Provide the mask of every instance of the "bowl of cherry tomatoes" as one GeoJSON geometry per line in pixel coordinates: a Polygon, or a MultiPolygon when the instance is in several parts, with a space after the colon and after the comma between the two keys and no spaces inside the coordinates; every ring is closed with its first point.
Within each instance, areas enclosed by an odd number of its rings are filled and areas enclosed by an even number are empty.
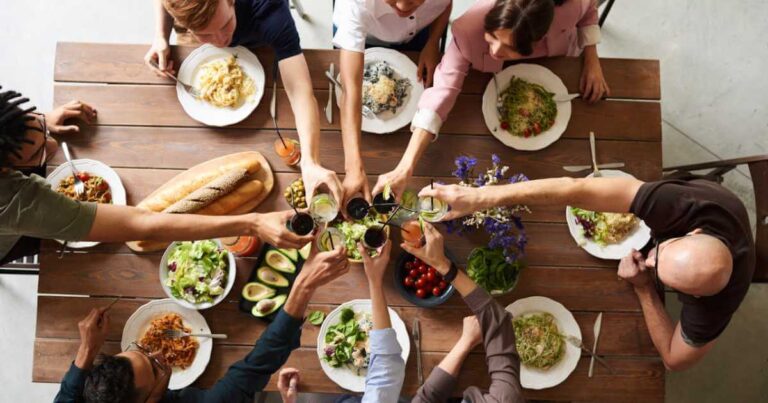
{"type": "Polygon", "coordinates": [[[407,252],[403,252],[397,260],[394,272],[394,279],[396,287],[403,297],[413,304],[422,307],[434,307],[439,305],[448,300],[455,291],[455,288],[444,280],[442,275],[434,268],[407,252]]]}

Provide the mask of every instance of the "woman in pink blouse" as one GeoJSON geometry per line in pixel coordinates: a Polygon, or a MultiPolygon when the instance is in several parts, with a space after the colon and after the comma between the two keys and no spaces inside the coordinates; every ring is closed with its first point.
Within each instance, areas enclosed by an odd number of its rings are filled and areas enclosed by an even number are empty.
{"type": "Polygon", "coordinates": [[[419,102],[419,107],[410,127],[414,133],[400,162],[393,171],[381,175],[372,193],[381,192],[387,182],[398,197],[402,194],[417,162],[430,142],[437,139],[440,129],[454,105],[470,68],[485,72],[495,73],[501,71],[505,62],[533,58],[583,55],[583,65],[580,87],[582,98],[593,103],[611,93],[602,72],[595,45],[600,41],[596,0],[478,0],[472,7],[452,24],[453,39],[435,72],[432,87],[424,91],[419,102]]]}

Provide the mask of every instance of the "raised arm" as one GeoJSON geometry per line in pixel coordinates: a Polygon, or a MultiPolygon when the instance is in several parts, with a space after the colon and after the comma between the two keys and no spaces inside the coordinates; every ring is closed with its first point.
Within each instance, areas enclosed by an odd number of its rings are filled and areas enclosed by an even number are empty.
{"type": "Polygon", "coordinates": [[[366,385],[362,401],[374,403],[394,403],[398,401],[404,380],[405,370],[405,363],[401,356],[402,350],[397,340],[396,334],[391,325],[391,320],[383,287],[383,279],[389,260],[391,249],[391,241],[387,243],[376,258],[371,258],[361,245],[358,245],[364,260],[364,266],[368,280],[371,299],[373,328],[369,334],[370,358],[369,366],[366,378],[366,385]]]}
{"type": "Polygon", "coordinates": [[[314,194],[317,188],[324,185],[337,201],[341,201],[343,197],[341,183],[334,172],[323,167],[320,162],[320,119],[317,102],[314,93],[311,78],[304,54],[299,54],[281,60],[278,64],[283,83],[295,117],[295,121],[300,140],[302,156],[301,165],[302,174],[308,198],[314,194]]]}
{"type": "Polygon", "coordinates": [[[431,24],[429,30],[429,37],[419,56],[417,71],[418,80],[423,83],[425,87],[430,87],[433,82],[433,77],[436,67],[440,60],[440,52],[439,48],[441,39],[447,28],[452,10],[452,2],[447,5],[445,10],[431,24]]]}
{"type": "Polygon", "coordinates": [[[473,212],[497,206],[524,204],[531,205],[569,205],[595,211],[624,213],[629,211],[632,202],[643,182],[633,178],[569,178],[565,177],[534,180],[505,185],[471,188],[454,185],[434,185],[434,189],[426,187],[420,191],[419,196],[434,196],[448,203],[452,209],[443,220],[449,220],[468,215],[473,212]]]}
{"type": "Polygon", "coordinates": [[[144,57],[147,67],[160,76],[167,76],[176,74],[173,61],[169,59],[170,54],[169,39],[171,31],[173,27],[173,19],[169,13],[165,10],[161,0],[153,0],[153,6],[155,17],[155,33],[152,45],[144,57]],[[158,64],[159,69],[151,65],[151,60],[158,64]]]}
{"type": "Polygon", "coordinates": [[[362,82],[364,63],[364,53],[352,50],[342,49],[340,53],[340,72],[343,91],[340,99],[341,111],[341,126],[346,176],[344,180],[345,197],[349,199],[356,193],[361,193],[370,203],[371,194],[361,155],[360,146],[362,115],[362,82]]]}
{"type": "Polygon", "coordinates": [[[155,213],[129,206],[122,206],[107,204],[97,204],[96,214],[86,240],[109,242],[119,242],[139,240],[158,241],[193,240],[227,236],[248,235],[256,236],[266,242],[288,248],[300,248],[312,240],[312,236],[299,236],[289,231],[285,225],[293,213],[292,210],[265,214],[255,213],[233,216],[214,216],[187,214],[171,214],[155,213]]]}

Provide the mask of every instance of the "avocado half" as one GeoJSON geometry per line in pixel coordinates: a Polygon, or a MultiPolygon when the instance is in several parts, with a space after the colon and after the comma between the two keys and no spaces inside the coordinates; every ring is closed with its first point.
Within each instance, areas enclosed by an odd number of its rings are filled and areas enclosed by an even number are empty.
{"type": "Polygon", "coordinates": [[[298,250],[296,249],[285,249],[279,248],[278,251],[288,257],[294,262],[298,262],[298,250]]]}
{"type": "MultiPolygon", "coordinates": [[[[296,273],[296,265],[289,257],[282,253],[276,250],[271,250],[266,253],[265,259],[265,263],[270,267],[278,271],[286,273],[296,273]]],[[[292,251],[297,254],[296,250],[292,251]]]]}
{"type": "Polygon", "coordinates": [[[288,279],[276,271],[269,267],[265,267],[258,268],[257,273],[258,280],[266,284],[275,287],[279,287],[281,288],[288,287],[289,283],[288,279]]]}
{"type": "Polygon", "coordinates": [[[311,249],[312,244],[311,242],[307,244],[299,250],[299,255],[303,258],[301,259],[307,260],[309,256],[311,249]]]}
{"type": "Polygon", "coordinates": [[[242,293],[243,298],[249,301],[253,302],[257,302],[263,299],[269,298],[273,297],[276,293],[274,289],[263,284],[256,282],[251,282],[246,284],[243,288],[242,293]]]}
{"type": "Polygon", "coordinates": [[[279,309],[285,302],[288,295],[282,294],[272,298],[266,298],[256,303],[252,309],[252,314],[256,317],[264,317],[269,315],[273,313],[279,309]]]}

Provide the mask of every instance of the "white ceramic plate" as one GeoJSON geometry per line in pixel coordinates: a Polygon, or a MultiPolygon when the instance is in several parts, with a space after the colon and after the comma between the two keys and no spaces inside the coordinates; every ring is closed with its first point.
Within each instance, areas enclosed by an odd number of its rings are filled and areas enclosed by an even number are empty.
{"type": "MultiPolygon", "coordinates": [[[[227,281],[224,292],[212,301],[198,304],[193,304],[185,300],[175,298],[172,294],[170,288],[165,284],[168,277],[168,269],[167,264],[171,251],[180,242],[172,242],[166,249],[161,259],[159,270],[159,277],[161,285],[166,295],[173,301],[183,307],[195,310],[202,310],[210,308],[216,305],[225,299],[232,289],[234,284],[237,270],[235,258],[232,253],[227,253],[228,261],[227,281]]],[[[219,245],[219,248],[223,248],[220,239],[213,240],[219,245]]]]}
{"type": "MultiPolygon", "coordinates": [[[[129,318],[124,326],[121,343],[121,348],[124,352],[131,342],[139,341],[149,327],[152,320],[165,314],[175,313],[181,316],[185,326],[189,328],[195,333],[212,333],[203,315],[194,310],[183,308],[169,299],[152,301],[138,308],[129,318]]],[[[179,368],[173,368],[168,389],[175,390],[189,386],[203,373],[209,363],[212,350],[212,340],[208,338],[197,338],[199,346],[194,359],[192,365],[183,370],[179,368]]]]}
{"type": "MultiPolygon", "coordinates": [[[[401,78],[407,78],[412,84],[404,103],[397,109],[397,113],[386,111],[377,114],[375,119],[369,119],[364,116],[362,118],[362,131],[381,134],[394,132],[410,124],[417,111],[418,102],[424,90],[423,85],[418,81],[416,64],[408,57],[397,51],[385,48],[370,48],[365,50],[364,62],[366,65],[379,61],[385,61],[390,64],[395,71],[396,77],[401,78]]],[[[336,85],[335,92],[338,107],[340,107],[341,89],[336,85]]],[[[340,81],[340,75],[336,78],[340,81]]]]}
{"type": "MultiPolygon", "coordinates": [[[[355,313],[366,312],[371,313],[371,300],[367,299],[359,299],[346,302],[341,305],[328,314],[319,331],[317,343],[317,351],[321,366],[326,375],[339,386],[345,389],[355,392],[363,392],[365,388],[365,371],[361,371],[361,375],[357,375],[351,370],[345,367],[334,368],[329,365],[323,360],[325,345],[324,337],[327,332],[329,327],[339,323],[339,319],[342,309],[347,308],[351,308],[355,313]]],[[[393,328],[396,332],[397,340],[402,349],[402,359],[407,362],[410,350],[410,341],[407,329],[403,321],[395,311],[390,308],[388,308],[393,328]]]]}
{"type": "MultiPolygon", "coordinates": [[[[87,172],[92,175],[99,176],[105,179],[109,185],[112,196],[113,204],[118,205],[126,205],[126,191],[116,171],[105,164],[96,160],[86,159],[75,159],[73,162],[76,168],[81,172],[87,172]]],[[[61,181],[72,175],[71,169],[68,162],[59,166],[45,178],[55,191],[61,181]]],[[[73,249],[89,248],[98,245],[100,242],[81,241],[79,242],[67,242],[67,247],[73,249]]],[[[57,242],[63,243],[62,239],[57,242]]]]}
{"type": "Polygon", "coordinates": [[[194,98],[178,82],[176,88],[177,96],[184,110],[189,116],[197,121],[207,125],[220,127],[235,124],[247,118],[257,107],[264,93],[265,79],[265,73],[263,67],[256,56],[246,48],[241,46],[230,48],[218,48],[209,44],[205,44],[193,51],[183,62],[178,72],[178,78],[183,82],[192,84],[195,88],[199,88],[199,74],[203,65],[213,60],[226,58],[236,54],[238,63],[242,68],[247,76],[254,81],[254,93],[236,108],[226,107],[216,107],[205,101],[194,98]]]}
{"type": "MultiPolygon", "coordinates": [[[[554,124],[547,130],[537,135],[526,138],[519,136],[515,136],[500,127],[500,121],[497,109],[497,102],[498,96],[492,78],[486,87],[482,101],[482,109],[485,122],[492,135],[506,145],[517,150],[530,151],[543,149],[558,140],[566,128],[571,116],[571,102],[557,102],[557,114],[554,124]]],[[[499,87],[499,92],[503,91],[508,85],[513,76],[520,78],[529,82],[541,85],[549,91],[558,94],[568,94],[567,89],[561,79],[550,70],[542,66],[533,64],[516,64],[506,68],[496,75],[499,87]]]]}
{"type": "MultiPolygon", "coordinates": [[[[601,259],[612,260],[619,260],[629,254],[632,249],[640,250],[648,243],[651,237],[651,230],[641,219],[634,230],[623,239],[620,243],[604,245],[604,246],[584,237],[581,225],[576,222],[576,218],[571,211],[571,206],[566,206],[566,219],[571,236],[577,244],[591,255],[601,259]]],[[[600,170],[604,177],[634,177],[626,172],[618,170],[600,170]]],[[[593,177],[591,174],[586,177],[593,177]]]]}
{"type": "MultiPolygon", "coordinates": [[[[546,370],[542,370],[522,365],[520,378],[522,387],[529,389],[543,389],[553,387],[565,381],[576,367],[581,356],[581,350],[566,341],[566,351],[564,356],[557,364],[546,370]]],[[[527,314],[538,313],[548,313],[554,316],[559,331],[565,335],[570,335],[582,340],[579,326],[571,312],[558,302],[549,298],[540,296],[535,296],[521,299],[507,306],[506,310],[516,317],[527,314]]]]}

